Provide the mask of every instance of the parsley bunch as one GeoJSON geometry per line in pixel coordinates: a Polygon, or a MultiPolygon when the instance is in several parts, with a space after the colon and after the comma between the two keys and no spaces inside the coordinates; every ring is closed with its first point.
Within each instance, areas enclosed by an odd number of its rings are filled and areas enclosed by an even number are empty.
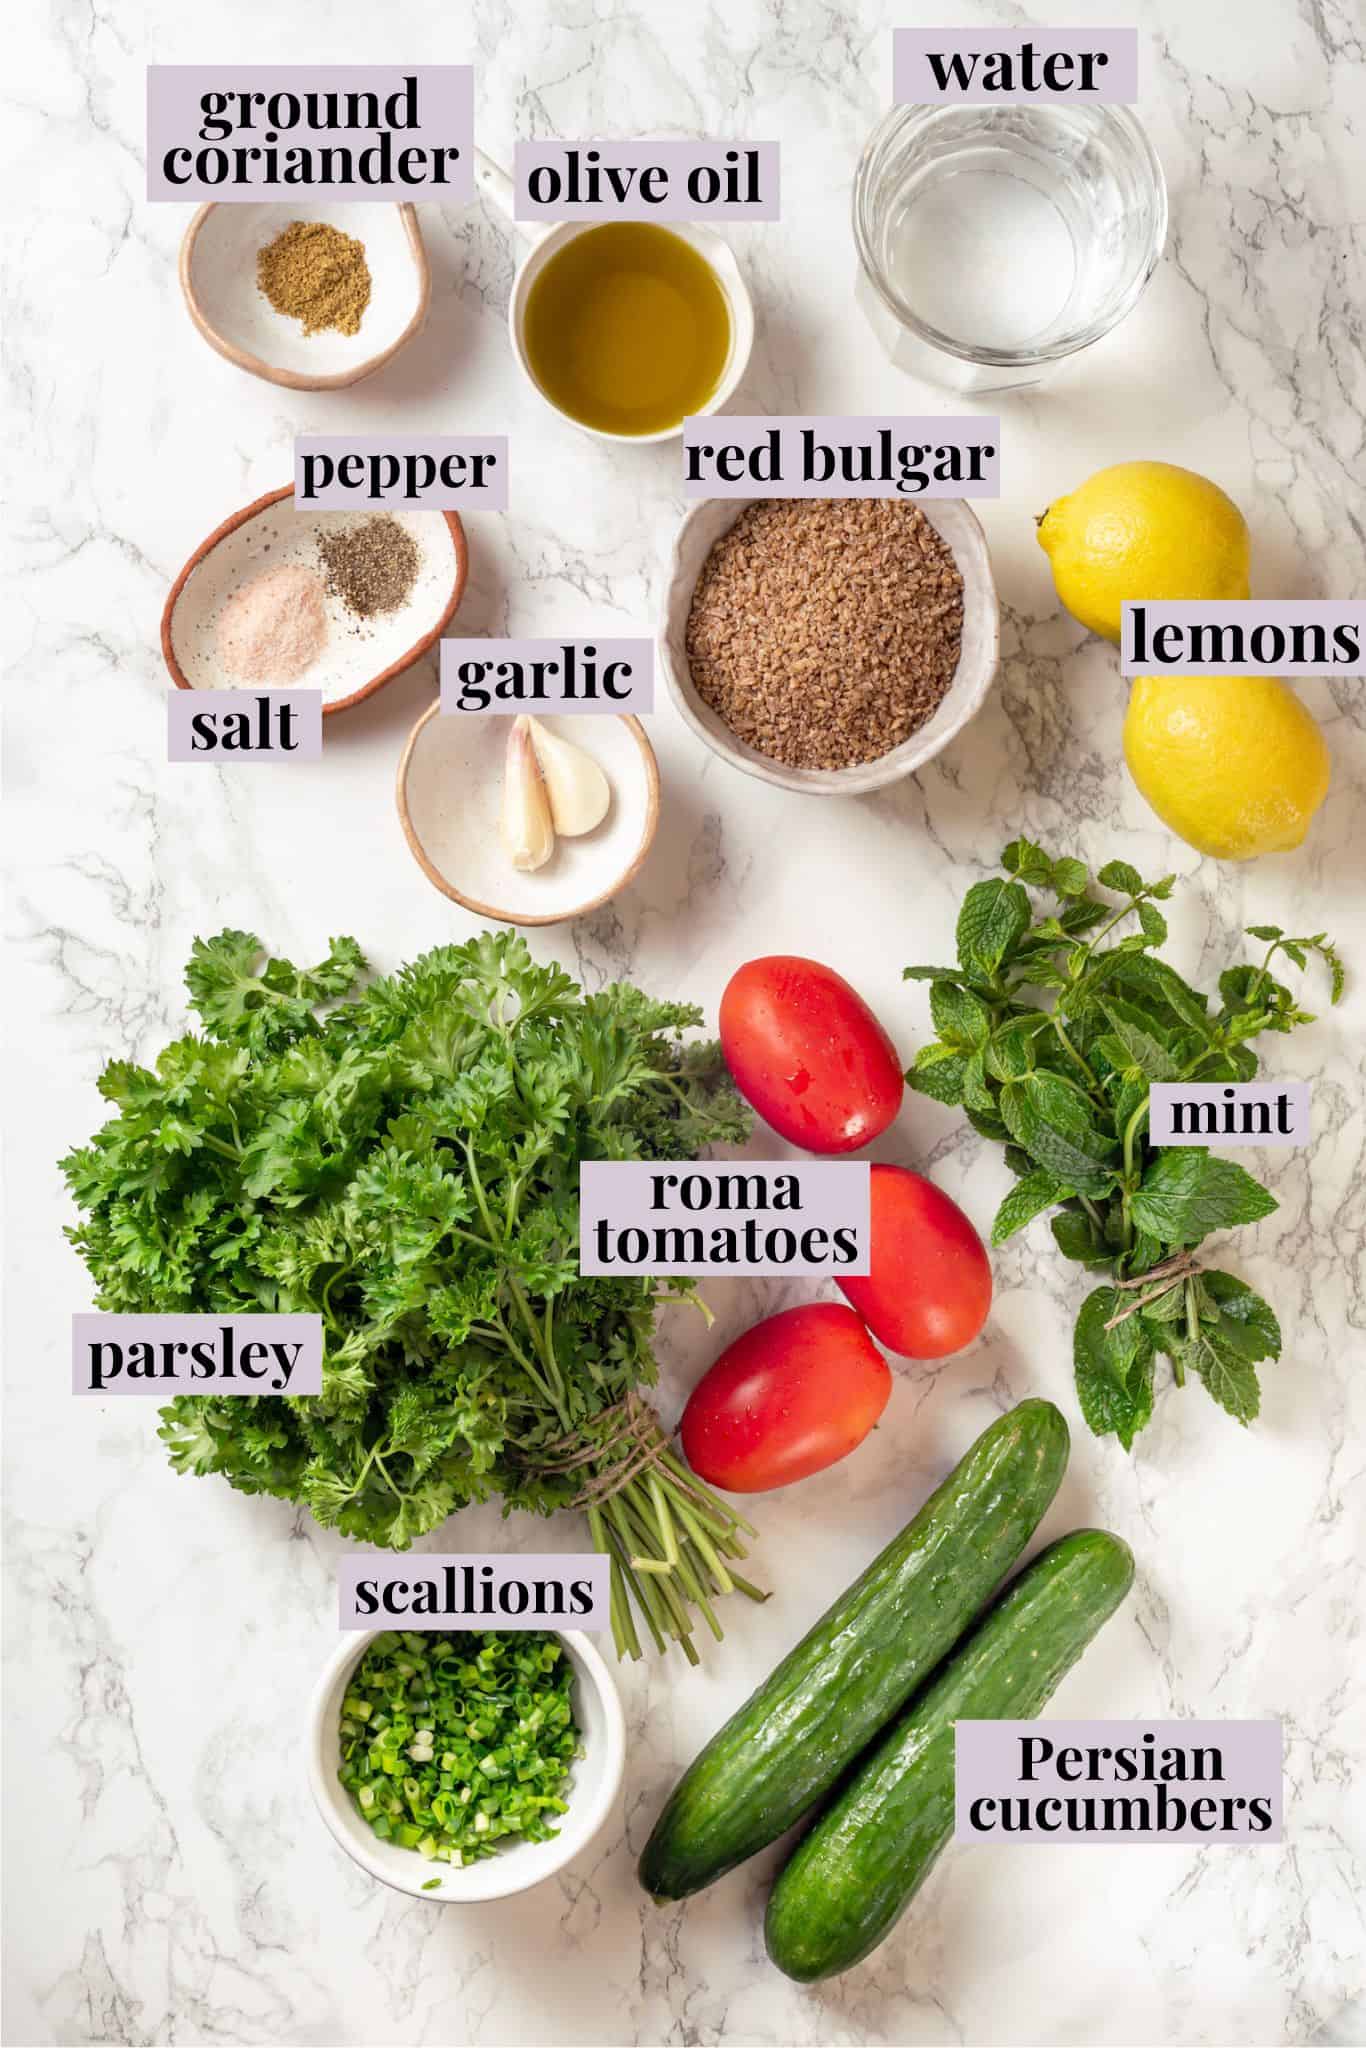
{"type": "Polygon", "coordinates": [[[1147,883],[1122,860],[1101,867],[1095,881],[1122,899],[1117,905],[1095,894],[1086,865],[1019,838],[1001,856],[1009,880],[986,880],[968,889],[957,924],[957,967],[908,967],[906,977],[927,980],[936,1039],[922,1048],[906,1078],[912,1087],[942,1102],[961,1105],[980,1134],[1003,1143],[1017,1182],[998,1210],[991,1241],[997,1245],[1050,1209],[1054,1239],[1064,1256],[1111,1277],[1085,1299],[1074,1331],[1074,1364],[1079,1403],[1093,1433],[1114,1433],[1128,1449],[1153,1412],[1155,1358],[1166,1355],[1178,1386],[1193,1372],[1220,1405],[1246,1425],[1259,1411],[1258,1362],[1280,1356],[1280,1330],[1272,1308],[1241,1281],[1192,1257],[1210,1232],[1260,1220],[1278,1207],[1274,1197],[1245,1169],[1204,1149],[1146,1143],[1151,1082],[1242,1082],[1254,1077],[1259,1063],[1248,1040],[1313,1021],[1270,970],[1278,953],[1302,969],[1316,952],[1331,968],[1333,1003],[1343,991],[1342,965],[1324,933],[1293,939],[1272,925],[1247,928],[1269,948],[1259,966],[1235,965],[1221,975],[1217,1008],[1155,954],[1168,935],[1159,904],[1171,894],[1174,876],[1147,883]],[[1057,908],[1036,914],[1028,887],[1049,892],[1057,908]],[[1133,918],[1139,928],[1111,941],[1111,932],[1133,918]]]}
{"type": "MultiPolygon", "coordinates": [[[[501,1495],[506,1507],[547,1513],[590,1492],[593,1537],[613,1558],[613,1621],[619,1649],[640,1654],[633,1602],[659,1648],[673,1636],[692,1657],[690,1602],[719,1636],[710,1596],[748,1585],[727,1567],[747,1527],[659,1443],[626,1488],[611,1493],[612,1469],[623,1458],[622,1402],[658,1375],[651,1344],[657,1302],[696,1297],[688,1284],[580,1276],[578,1182],[582,1159],[690,1160],[714,1141],[743,1141],[750,1125],[715,1046],[681,1038],[702,1016],[693,1005],[654,1001],[624,983],[587,996],[558,965],[536,965],[519,936],[492,933],[427,953],[392,976],[368,982],[357,943],[340,938],[313,970],[267,958],[255,936],[229,930],[194,946],[186,980],[205,1033],[168,1044],[152,1070],[116,1061],[98,1084],[119,1113],[62,1167],[83,1219],[68,1233],[88,1264],[105,1311],[318,1312],[324,1323],[323,1394],[314,1398],[179,1396],[164,1409],[161,1433],[177,1471],[222,1474],[237,1488],[303,1502],[320,1522],[374,1545],[403,1549],[467,1503],[501,1495]]],[[[639,1465],[640,1419],[624,1446],[639,1465]]]]}

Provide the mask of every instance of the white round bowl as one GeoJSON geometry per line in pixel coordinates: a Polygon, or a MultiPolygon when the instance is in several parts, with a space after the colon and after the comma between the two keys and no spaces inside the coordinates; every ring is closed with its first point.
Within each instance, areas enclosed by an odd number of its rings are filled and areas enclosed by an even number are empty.
{"type": "MultiPolygon", "coordinates": [[[[726,301],[730,323],[730,342],[726,362],[714,391],[704,403],[707,414],[723,412],[743,378],[754,346],[755,320],[751,297],[734,253],[720,235],[703,225],[668,221],[668,231],[691,245],[707,264],[726,301]]],[[[647,433],[624,434],[593,427],[559,407],[544,391],[534,375],[525,343],[526,311],[531,287],[549,260],[574,237],[594,230],[596,223],[566,222],[542,231],[517,271],[509,306],[509,330],[514,356],[524,376],[543,402],[553,411],[593,439],[628,445],[644,445],[681,439],[685,422],[647,433]]]]}
{"type": "Polygon", "coordinates": [[[420,331],[427,314],[431,288],[430,269],[415,208],[410,204],[383,205],[360,202],[320,203],[206,202],[193,214],[182,243],[179,268],[182,291],[195,328],[218,354],[257,377],[292,389],[323,390],[348,387],[381,368],[420,331]],[[353,336],[329,328],[306,336],[300,321],[278,313],[257,286],[256,257],[290,222],[301,217],[330,225],[363,243],[372,284],[370,301],[353,336]]]}
{"type": "Polygon", "coordinates": [[[625,1735],[623,1714],[613,1678],[599,1651],[582,1631],[555,1631],[573,1666],[572,1700],[585,1754],[573,1766],[565,1814],[559,1818],[557,1837],[543,1842],[511,1841],[493,1856],[458,1869],[377,1837],[360,1815],[338,1777],[340,1762],[339,1711],[352,1671],[381,1630],[345,1633],[324,1668],[309,1705],[306,1741],[310,1785],[322,1819],[339,1845],[372,1877],[398,1891],[433,1902],[469,1904],[495,1900],[523,1892],[555,1874],[584,1849],[605,1824],[619,1790],[624,1768],[625,1735]],[[439,1889],[423,1890],[433,1877],[440,1877],[439,1889]]]}
{"type": "Polygon", "coordinates": [[[538,713],[550,731],[586,749],[604,770],[612,792],[606,818],[591,833],[575,838],[558,837],[550,861],[541,869],[525,873],[514,869],[502,844],[499,821],[510,718],[504,715],[443,713],[438,702],[421,715],[410,735],[399,764],[396,797],[400,820],[410,850],[430,882],[448,898],[477,916],[523,927],[551,925],[590,913],[626,887],[641,869],[653,843],[659,815],[660,789],[657,761],[641,722],[631,714],[570,716],[538,713]]]}
{"type": "Polygon", "coordinates": [[[857,795],[880,789],[917,771],[948,745],[982,706],[998,669],[1000,646],[999,604],[983,529],[968,502],[946,499],[915,502],[950,549],[963,580],[963,627],[959,661],[949,689],[931,717],[905,741],[873,761],[830,770],[791,768],[766,756],[740,739],[695,690],[686,650],[686,634],[694,589],[711,547],[757,497],[700,500],[683,519],[672,553],[658,637],[660,664],[669,689],[686,723],[712,751],[738,769],[776,787],[826,796],[857,795]]]}

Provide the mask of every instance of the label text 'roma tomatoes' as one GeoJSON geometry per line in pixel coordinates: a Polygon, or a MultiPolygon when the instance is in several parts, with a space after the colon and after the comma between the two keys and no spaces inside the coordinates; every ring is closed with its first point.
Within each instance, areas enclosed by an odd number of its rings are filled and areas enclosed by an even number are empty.
{"type": "Polygon", "coordinates": [[[964,1212],[933,1183],[909,1169],[876,1163],[870,1169],[870,1275],[837,1279],[838,1286],[878,1340],[897,1355],[924,1360],[944,1358],[973,1341],[986,1321],[992,1297],[991,1265],[980,1239],[964,1212]]]}
{"type": "Polygon", "coordinates": [[[832,1465],[854,1450],[879,1420],[893,1385],[889,1367],[856,1314],[840,1304],[822,1301],[778,1312],[747,1330],[720,1355],[694,1389],[682,1417],[681,1440],[689,1464],[702,1480],[731,1492],[760,1492],[789,1484],[832,1465]]]}
{"type": "Polygon", "coordinates": [[[841,1153],[861,1147],[883,1132],[900,1109],[904,1087],[900,1061],[891,1040],[866,1003],[839,974],[819,962],[781,954],[751,960],[736,971],[721,998],[719,1026],[723,1052],[735,1083],[748,1102],[783,1138],[819,1154],[841,1153]]]}

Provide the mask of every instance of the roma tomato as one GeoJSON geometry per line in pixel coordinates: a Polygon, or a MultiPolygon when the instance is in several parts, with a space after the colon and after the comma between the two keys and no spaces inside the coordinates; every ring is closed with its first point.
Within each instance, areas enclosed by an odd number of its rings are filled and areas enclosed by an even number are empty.
{"type": "Polygon", "coordinates": [[[891,1370],[856,1314],[840,1304],[822,1301],[773,1314],[744,1333],[719,1356],[695,1388],[682,1415],[681,1440],[689,1464],[702,1480],[731,1492],[759,1492],[789,1484],[834,1464],[855,1449],[876,1423],[891,1395],[891,1370]]]}
{"type": "Polygon", "coordinates": [[[870,1207],[871,1268],[869,1276],[840,1278],[837,1284],[876,1338],[895,1354],[917,1359],[939,1359],[963,1348],[977,1336],[987,1317],[992,1295],[991,1268],[984,1247],[964,1212],[928,1179],[896,1165],[874,1164],[871,1168],[870,1207]]]}
{"type": "Polygon", "coordinates": [[[892,1042],[866,1003],[840,975],[817,961],[782,954],[754,959],[735,972],[722,996],[719,1021],[722,1049],[735,1083],[750,1105],[783,1137],[815,1153],[834,1154],[859,1148],[880,1134],[897,1115],[903,1095],[902,1069],[892,1042]]]}

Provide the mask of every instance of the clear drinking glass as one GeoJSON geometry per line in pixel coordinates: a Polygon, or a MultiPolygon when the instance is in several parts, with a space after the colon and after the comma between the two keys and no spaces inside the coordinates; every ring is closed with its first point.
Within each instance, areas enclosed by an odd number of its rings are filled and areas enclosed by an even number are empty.
{"type": "Polygon", "coordinates": [[[1127,108],[1062,101],[1041,104],[900,106],[885,118],[868,141],[856,175],[852,217],[861,266],[856,295],[894,364],[951,390],[989,391],[1037,382],[1052,366],[1107,334],[1131,311],[1159,259],[1167,230],[1167,198],[1161,167],[1143,128],[1127,108]]]}

